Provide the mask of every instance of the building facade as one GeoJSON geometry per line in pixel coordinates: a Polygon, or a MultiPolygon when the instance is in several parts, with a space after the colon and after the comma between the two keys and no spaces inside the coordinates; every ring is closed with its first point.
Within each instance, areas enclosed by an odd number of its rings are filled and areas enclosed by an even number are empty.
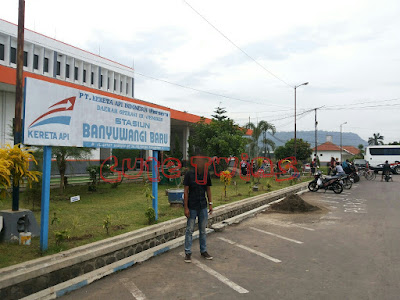
{"type": "MultiPolygon", "coordinates": [[[[340,146],[336,145],[329,141],[317,146],[317,152],[319,160],[321,164],[326,164],[330,162],[331,158],[331,157],[338,158],[340,162],[341,156],[343,160],[349,159],[354,156],[358,154],[359,154],[360,150],[355,147],[351,146],[343,146],[341,149],[340,146]]],[[[313,152],[311,156],[312,160],[315,156],[315,148],[312,149],[313,152]]]]}
{"type": "MultiPolygon", "coordinates": [[[[126,100],[136,103],[171,111],[171,150],[175,143],[174,139],[178,137],[184,159],[188,159],[188,142],[191,124],[198,122],[201,116],[198,116],[134,98],[135,83],[133,69],[95,54],[86,51],[27,29],[25,29],[24,54],[24,77],[32,77],[61,85],[68,86],[114,98],[126,100]]],[[[0,19],[0,148],[8,144],[13,144],[12,129],[15,107],[16,64],[17,54],[17,25],[0,19]]],[[[95,161],[102,161],[111,155],[111,149],[94,149],[89,159],[91,163],[95,161]]],[[[144,151],[143,156],[147,157],[151,155],[150,151],[144,151]]],[[[77,169],[87,169],[83,166],[77,169]]]]}

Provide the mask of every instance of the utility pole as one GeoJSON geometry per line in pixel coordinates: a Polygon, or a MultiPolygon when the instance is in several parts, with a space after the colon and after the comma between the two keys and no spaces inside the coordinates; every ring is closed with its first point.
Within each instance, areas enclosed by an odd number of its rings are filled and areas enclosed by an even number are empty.
{"type": "Polygon", "coordinates": [[[318,146],[317,139],[317,124],[318,126],[317,117],[317,109],[319,108],[315,108],[315,156],[317,159],[318,162],[318,153],[317,144],[318,146]]]}
{"type": "Polygon", "coordinates": [[[318,132],[317,127],[318,123],[317,118],[317,110],[325,106],[321,106],[321,107],[314,108],[315,114],[315,157],[318,158],[318,147],[317,132],[318,132]]]}
{"type": "Polygon", "coordinates": [[[294,86],[294,156],[297,157],[297,110],[296,105],[297,107],[296,99],[297,95],[297,88],[303,85],[308,85],[309,83],[310,82],[306,82],[301,84],[300,85],[294,86]]]}
{"type": "MultiPolygon", "coordinates": [[[[19,0],[18,26],[17,47],[17,58],[16,81],[16,88],[15,111],[15,115],[13,127],[14,129],[14,145],[22,143],[22,113],[23,91],[23,74],[24,52],[24,32],[25,10],[25,0],[19,0]]],[[[13,185],[12,204],[12,211],[19,211],[19,183],[17,186],[13,185]]]]}
{"type": "Polygon", "coordinates": [[[343,122],[345,123],[340,124],[340,163],[342,163],[342,154],[343,150],[342,145],[342,126],[346,124],[347,124],[347,122],[343,122]]]}

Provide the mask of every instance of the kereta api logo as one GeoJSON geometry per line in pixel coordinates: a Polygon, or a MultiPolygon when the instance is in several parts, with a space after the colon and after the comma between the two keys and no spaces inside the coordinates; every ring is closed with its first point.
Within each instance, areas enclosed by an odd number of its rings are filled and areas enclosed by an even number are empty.
{"type": "Polygon", "coordinates": [[[45,113],[40,116],[29,125],[29,128],[33,128],[42,125],[53,124],[57,124],[70,125],[71,118],[72,112],[74,108],[76,97],[67,98],[52,105],[48,109],[45,113]]]}

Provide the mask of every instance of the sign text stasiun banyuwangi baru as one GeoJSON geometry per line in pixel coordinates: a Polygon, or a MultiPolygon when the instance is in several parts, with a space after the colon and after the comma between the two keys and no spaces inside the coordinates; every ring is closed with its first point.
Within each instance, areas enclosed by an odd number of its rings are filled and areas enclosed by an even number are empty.
{"type": "Polygon", "coordinates": [[[67,146],[105,148],[140,149],[153,150],[170,150],[170,112],[164,110],[135,103],[130,101],[112,98],[86,91],[31,78],[27,78],[25,86],[24,144],[29,145],[52,146],[67,146]]]}

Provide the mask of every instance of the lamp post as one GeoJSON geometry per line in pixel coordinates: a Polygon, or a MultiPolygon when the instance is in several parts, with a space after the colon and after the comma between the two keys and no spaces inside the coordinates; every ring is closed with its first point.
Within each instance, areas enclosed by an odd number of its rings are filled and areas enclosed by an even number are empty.
{"type": "Polygon", "coordinates": [[[342,144],[342,126],[346,124],[347,124],[347,122],[343,122],[345,123],[340,124],[340,161],[342,164],[342,151],[343,153],[342,144]]]}
{"type": "Polygon", "coordinates": [[[297,88],[303,85],[308,85],[309,82],[306,82],[299,85],[295,86],[294,87],[294,155],[296,158],[297,154],[297,121],[296,114],[297,116],[296,103],[296,94],[297,88]]]}

